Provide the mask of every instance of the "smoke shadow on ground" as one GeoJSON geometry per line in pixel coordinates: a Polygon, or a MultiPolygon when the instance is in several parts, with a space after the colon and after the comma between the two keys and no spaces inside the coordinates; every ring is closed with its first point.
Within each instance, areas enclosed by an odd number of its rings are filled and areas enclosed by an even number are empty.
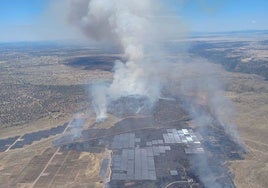
{"type": "Polygon", "coordinates": [[[68,61],[64,64],[75,68],[80,68],[86,70],[96,70],[109,71],[109,72],[113,70],[114,64],[115,61],[121,58],[117,56],[105,56],[101,55],[103,56],[97,56],[81,57],[77,57],[67,60],[68,61]]]}

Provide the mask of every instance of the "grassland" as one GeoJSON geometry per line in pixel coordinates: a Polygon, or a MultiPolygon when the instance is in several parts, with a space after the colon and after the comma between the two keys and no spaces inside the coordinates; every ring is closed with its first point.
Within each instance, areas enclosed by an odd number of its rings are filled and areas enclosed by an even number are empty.
{"type": "MultiPolygon", "coordinates": [[[[86,47],[70,47],[38,44],[38,47],[32,47],[28,44],[10,45],[0,45],[0,137],[5,138],[15,136],[20,136],[24,134],[57,126],[71,120],[76,112],[90,110],[90,98],[87,86],[96,81],[109,81],[112,77],[111,69],[115,58],[120,58],[121,54],[113,53],[103,53],[99,50],[86,47]]],[[[225,38],[198,38],[199,44],[203,42],[210,47],[209,54],[215,54],[221,59],[229,53],[225,59],[215,63],[222,64],[224,68],[220,69],[219,75],[226,83],[225,95],[232,100],[235,108],[235,122],[241,138],[247,150],[245,160],[237,161],[230,161],[230,169],[234,174],[234,180],[237,188],[252,187],[261,188],[268,187],[268,125],[268,83],[265,79],[267,75],[265,71],[255,71],[260,69],[255,67],[263,67],[266,71],[268,50],[266,40],[255,42],[251,38],[249,43],[245,43],[245,39],[233,38],[231,43],[225,38]],[[241,67],[247,67],[247,69],[229,69],[225,67],[235,60],[240,59],[236,66],[241,67]],[[215,53],[220,51],[225,53],[215,53]]],[[[75,164],[82,165],[87,162],[90,167],[78,169],[75,180],[62,182],[57,186],[68,187],[88,187],[102,187],[103,185],[98,175],[99,164],[103,153],[98,154],[90,153],[70,153],[63,151],[54,151],[52,144],[53,137],[41,140],[23,148],[0,153],[0,181],[2,186],[9,187],[31,187],[36,179],[27,184],[25,180],[27,172],[27,165],[35,158],[39,159],[41,154],[46,151],[57,155],[63,153],[67,161],[72,155],[75,164]]],[[[101,124],[100,128],[110,127],[119,120],[111,115],[110,122],[101,124]]],[[[87,127],[92,126],[94,120],[91,116],[88,120],[87,127]]],[[[63,162],[54,164],[64,167],[63,162]]],[[[72,178],[71,170],[66,172],[72,178]]],[[[44,172],[50,171],[48,167],[44,172]]],[[[51,185],[56,182],[50,181],[51,185]]],[[[208,59],[213,60],[210,55],[208,59]]]]}

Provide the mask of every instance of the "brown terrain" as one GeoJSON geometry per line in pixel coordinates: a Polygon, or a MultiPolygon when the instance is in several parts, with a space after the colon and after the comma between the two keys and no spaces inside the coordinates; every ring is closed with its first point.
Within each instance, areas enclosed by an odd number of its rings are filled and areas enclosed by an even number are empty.
{"type": "MultiPolygon", "coordinates": [[[[85,85],[100,80],[108,80],[112,77],[109,71],[113,67],[114,56],[102,54],[98,52],[94,53],[93,57],[88,56],[84,57],[91,49],[79,49],[77,53],[72,54],[73,49],[63,49],[60,47],[41,45],[38,50],[26,44],[10,45],[1,46],[0,81],[0,134],[2,139],[18,136],[14,142],[4,152],[0,152],[0,177],[1,187],[99,187],[103,187],[99,175],[99,166],[105,153],[98,154],[85,152],[65,151],[55,148],[51,143],[58,135],[45,137],[19,149],[8,149],[17,143],[26,134],[40,131],[47,130],[70,121],[76,112],[84,111],[90,106],[89,94],[85,85]],[[81,68],[83,65],[76,67],[71,64],[81,61],[85,61],[85,57],[88,61],[99,59],[100,65],[96,64],[96,67],[87,71],[87,67],[81,68]],[[70,65],[65,65],[65,63],[70,63],[70,65]]],[[[89,118],[88,125],[92,125],[92,119],[89,118]]]]}
{"type": "Polygon", "coordinates": [[[193,45],[192,52],[208,59],[213,62],[220,64],[226,69],[231,72],[224,71],[222,76],[227,83],[226,94],[234,103],[236,111],[236,125],[241,138],[245,145],[247,150],[247,154],[244,160],[231,162],[231,168],[235,174],[235,183],[237,187],[263,187],[263,188],[268,186],[268,136],[268,126],[267,122],[268,112],[268,56],[267,33],[247,33],[242,36],[238,34],[234,35],[213,37],[213,39],[204,37],[193,41],[197,45],[193,45]],[[240,72],[249,73],[251,74],[243,74],[240,72]]]}
{"type": "MultiPolygon", "coordinates": [[[[103,180],[99,175],[102,158],[109,156],[109,151],[105,150],[98,152],[84,152],[60,149],[53,146],[52,141],[57,138],[58,134],[48,136],[19,148],[11,149],[26,134],[54,128],[72,120],[75,114],[81,111],[88,115],[84,129],[91,127],[95,128],[88,89],[89,85],[97,81],[110,81],[112,77],[112,69],[114,60],[122,57],[116,53],[104,53],[97,49],[86,47],[68,47],[64,46],[36,44],[36,48],[27,44],[1,44],[0,49],[0,139],[15,137],[13,142],[0,152],[0,187],[104,187],[103,180]]],[[[268,125],[268,82],[264,79],[268,77],[267,71],[268,47],[265,34],[261,39],[252,38],[248,40],[243,37],[239,38],[218,37],[210,38],[202,37],[194,39],[192,53],[200,55],[204,54],[202,50],[214,55],[214,51],[228,51],[228,58],[225,53],[218,54],[217,59],[227,58],[215,63],[223,65],[218,75],[226,82],[225,95],[233,101],[235,109],[236,125],[242,141],[245,145],[247,152],[244,160],[230,161],[230,169],[234,174],[234,180],[236,187],[242,188],[249,187],[255,188],[268,187],[268,125]],[[234,68],[224,62],[235,61],[229,58],[241,59],[234,68]],[[219,48],[203,47],[209,45],[218,45],[219,48]],[[194,44],[203,45],[201,50],[194,44]],[[243,43],[243,47],[237,45],[243,43]]],[[[98,128],[110,128],[120,119],[110,114],[108,121],[100,124],[98,128]]],[[[215,58],[204,56],[213,62],[215,58]]],[[[63,130],[64,133],[68,128],[68,124],[63,130]]]]}

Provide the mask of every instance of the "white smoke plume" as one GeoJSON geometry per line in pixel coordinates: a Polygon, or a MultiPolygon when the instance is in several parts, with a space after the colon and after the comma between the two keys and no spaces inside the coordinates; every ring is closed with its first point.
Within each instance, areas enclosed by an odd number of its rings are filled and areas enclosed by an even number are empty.
{"type": "Polygon", "coordinates": [[[93,101],[93,106],[94,110],[97,115],[97,117],[96,121],[102,121],[106,119],[107,117],[107,85],[101,84],[95,84],[91,89],[91,93],[93,101]]]}
{"type": "MultiPolygon", "coordinates": [[[[97,116],[96,121],[103,121],[107,116],[107,107],[110,102],[125,96],[140,95],[148,98],[153,103],[163,96],[161,93],[163,87],[175,90],[174,95],[178,96],[184,100],[186,104],[185,108],[192,116],[200,131],[206,131],[208,125],[213,125],[214,119],[220,123],[224,128],[225,132],[231,136],[233,140],[239,140],[235,129],[231,126],[229,126],[232,113],[230,113],[232,108],[229,101],[225,98],[221,91],[222,86],[217,75],[217,70],[203,60],[195,59],[191,57],[183,58],[174,62],[164,47],[166,43],[173,39],[177,39],[185,33],[183,27],[171,11],[167,11],[162,1],[158,0],[74,0],[70,2],[69,22],[78,27],[86,36],[97,41],[108,41],[118,46],[122,51],[125,61],[115,61],[113,81],[109,84],[97,84],[91,88],[94,108],[97,116]],[[205,110],[199,110],[198,106],[206,106],[205,110]]],[[[208,181],[213,174],[207,175],[201,172],[210,172],[211,170],[207,164],[207,159],[192,161],[196,164],[197,172],[206,187],[219,187],[218,183],[208,181]]]]}
{"type": "MultiPolygon", "coordinates": [[[[225,148],[224,146],[233,142],[237,150],[244,151],[243,144],[234,125],[234,108],[230,100],[224,96],[224,83],[221,77],[222,71],[220,67],[205,60],[195,57],[187,57],[180,60],[181,62],[176,62],[176,72],[172,71],[170,73],[170,80],[174,80],[174,83],[170,82],[170,86],[174,91],[174,95],[179,96],[185,103],[184,109],[188,111],[191,116],[197,131],[203,136],[205,136],[205,141],[210,142],[208,137],[212,136],[211,132],[215,133],[213,136],[219,137],[224,135],[227,140],[221,139],[221,149],[225,148]],[[217,130],[224,130],[217,133],[214,132],[217,130]]],[[[225,170],[223,165],[221,159],[214,159],[218,163],[213,163],[214,167],[211,166],[210,162],[209,153],[205,153],[204,155],[197,155],[189,157],[190,161],[190,165],[193,170],[205,187],[212,188],[220,188],[226,186],[221,182],[217,181],[218,173],[225,170]]],[[[229,183],[227,187],[232,187],[229,183]]],[[[227,154],[229,151],[225,150],[227,154]]]]}
{"type": "Polygon", "coordinates": [[[117,45],[122,49],[126,62],[116,61],[114,68],[114,78],[112,83],[107,89],[102,88],[100,93],[100,87],[94,87],[99,91],[93,91],[94,103],[97,116],[97,120],[106,118],[106,109],[108,100],[114,100],[123,96],[136,95],[140,95],[148,97],[152,102],[156,101],[161,95],[161,83],[159,78],[160,68],[153,68],[158,65],[157,58],[152,59],[149,55],[158,56],[163,52],[158,46],[170,39],[179,36],[178,34],[181,30],[175,16],[170,14],[169,19],[162,19],[167,15],[163,8],[164,5],[159,0],[144,0],[140,1],[124,0],[77,0],[71,2],[71,8],[69,16],[69,21],[80,28],[84,34],[92,39],[99,41],[109,41],[117,45]]]}

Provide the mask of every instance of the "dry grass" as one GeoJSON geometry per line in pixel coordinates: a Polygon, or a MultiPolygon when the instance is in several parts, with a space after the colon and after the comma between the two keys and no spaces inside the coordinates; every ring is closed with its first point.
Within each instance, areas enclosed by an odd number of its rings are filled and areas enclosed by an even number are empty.
{"type": "MultiPolygon", "coordinates": [[[[244,142],[248,152],[245,159],[241,161],[232,161],[230,167],[235,176],[234,180],[237,187],[240,188],[250,187],[255,188],[264,188],[268,187],[268,127],[268,82],[262,80],[259,76],[235,73],[229,73],[224,71],[219,74],[228,82],[226,95],[233,101],[236,108],[236,124],[242,139],[244,142]]],[[[21,62],[19,62],[21,66],[18,70],[16,62],[12,64],[7,61],[0,61],[0,67],[3,71],[0,75],[0,84],[6,83],[13,84],[22,84],[27,83],[41,85],[74,85],[103,80],[109,80],[112,76],[111,72],[96,70],[84,70],[67,66],[61,63],[64,59],[45,56],[34,59],[27,57],[21,62]],[[30,58],[34,66],[27,64],[30,58]],[[41,64],[47,66],[37,66],[41,64]],[[4,71],[7,67],[9,71],[4,71]]],[[[6,152],[0,153],[0,187],[9,187],[12,182],[16,181],[16,179],[33,157],[41,153],[51,145],[52,138],[48,138],[34,143],[21,149],[17,149],[6,152]]],[[[53,114],[54,117],[45,117],[35,121],[22,125],[14,127],[0,127],[0,137],[5,138],[46,129],[60,125],[74,118],[63,111],[57,114],[53,114]]],[[[88,161],[89,163],[85,171],[81,172],[77,177],[75,182],[60,186],[63,187],[103,187],[101,180],[98,176],[101,160],[103,157],[103,153],[99,154],[89,153],[81,153],[78,161],[88,161]]],[[[108,128],[114,125],[119,119],[113,116],[109,116],[108,121],[98,124],[93,128],[108,128]]],[[[87,120],[87,124],[86,128],[90,127],[94,122],[94,117],[90,116],[87,120]]],[[[18,187],[31,187],[29,183],[15,185],[18,187]]],[[[262,53],[257,57],[266,55],[262,53]]],[[[251,52],[256,54],[256,50],[251,52]]],[[[230,38],[236,42],[236,39],[230,38]]],[[[207,40],[206,38],[199,40],[207,40]]]]}
{"type": "MultiPolygon", "coordinates": [[[[6,152],[0,154],[0,171],[1,169],[0,180],[1,184],[0,187],[32,187],[32,182],[28,182],[22,183],[16,181],[24,176],[24,170],[28,164],[33,158],[38,156],[49,147],[52,147],[51,142],[54,138],[50,138],[46,139],[34,143],[21,149],[17,149],[6,152]]],[[[80,170],[76,177],[74,181],[70,181],[62,182],[58,187],[87,187],[89,186],[93,188],[100,188],[104,186],[99,176],[98,177],[102,157],[102,153],[97,154],[93,153],[81,152],[75,164],[83,163],[87,164],[86,168],[80,170]]],[[[68,172],[65,176],[69,176],[68,172]]],[[[64,166],[70,164],[64,164],[64,166]]],[[[59,164],[53,164],[56,165],[61,165],[59,164]]],[[[28,172],[32,173],[31,170],[28,172]]],[[[36,170],[35,168],[32,170],[36,170]]]]}
{"type": "Polygon", "coordinates": [[[227,73],[229,76],[229,84],[231,84],[231,90],[228,95],[234,103],[236,108],[236,122],[241,138],[245,144],[247,151],[245,160],[231,162],[231,168],[235,175],[234,181],[238,188],[243,188],[247,187],[254,188],[263,188],[268,187],[268,136],[268,128],[267,124],[268,112],[268,82],[263,80],[258,77],[252,75],[233,73],[227,73]]]}
{"type": "Polygon", "coordinates": [[[67,114],[66,115],[62,115],[56,118],[50,117],[45,117],[40,119],[36,121],[33,121],[29,123],[17,126],[1,127],[0,125],[0,136],[2,139],[5,138],[21,135],[23,135],[27,133],[36,132],[42,130],[44,130],[64,124],[65,122],[69,122],[72,118],[72,116],[67,114]]]}

